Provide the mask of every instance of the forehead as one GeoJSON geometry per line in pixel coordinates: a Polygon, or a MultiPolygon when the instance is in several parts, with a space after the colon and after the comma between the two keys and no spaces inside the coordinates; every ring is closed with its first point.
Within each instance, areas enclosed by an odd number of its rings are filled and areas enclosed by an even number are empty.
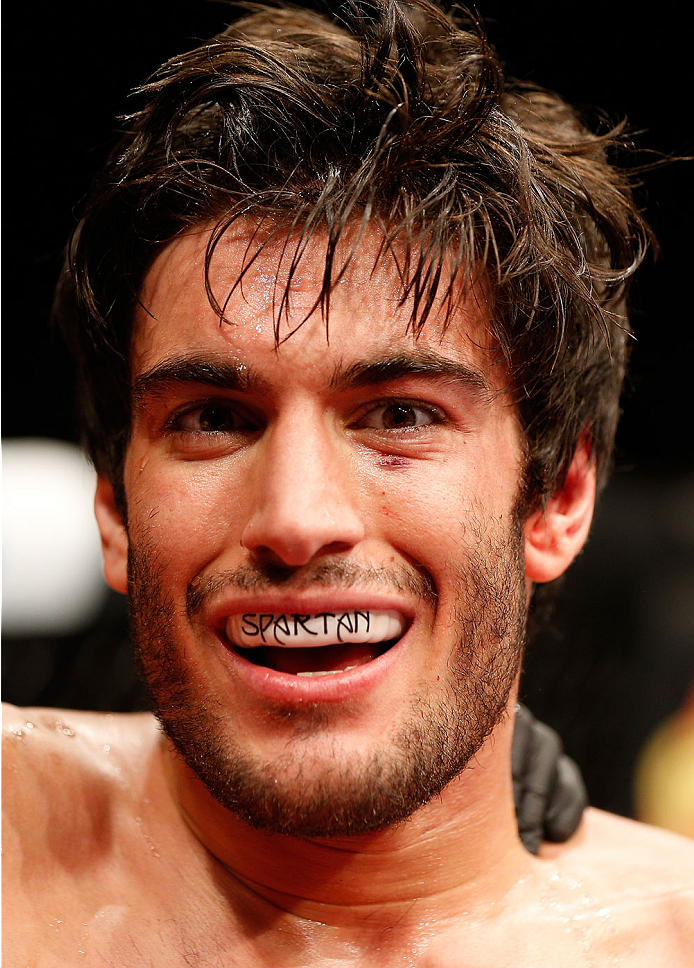
{"type": "Polygon", "coordinates": [[[298,239],[284,234],[261,238],[253,224],[237,223],[224,235],[214,251],[206,274],[206,253],[212,230],[205,226],[176,239],[158,254],[145,277],[134,322],[131,361],[134,374],[182,352],[229,352],[254,365],[266,358],[300,357],[306,362],[412,350],[413,346],[434,348],[437,354],[474,361],[489,371],[491,384],[502,387],[506,368],[494,363],[496,354],[489,330],[485,291],[480,285],[456,300],[449,320],[445,300],[440,295],[420,332],[414,333],[412,323],[413,297],[403,299],[402,252],[383,251],[382,238],[376,231],[368,231],[357,241],[346,239],[335,263],[342,272],[330,293],[328,321],[319,304],[326,268],[324,239],[319,236],[300,249],[298,239]],[[212,302],[224,310],[222,321],[212,302]]]}

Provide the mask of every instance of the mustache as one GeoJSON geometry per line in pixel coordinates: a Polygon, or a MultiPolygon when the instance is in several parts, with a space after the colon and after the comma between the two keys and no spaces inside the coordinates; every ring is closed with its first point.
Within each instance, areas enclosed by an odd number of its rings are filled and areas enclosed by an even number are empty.
{"type": "Polygon", "coordinates": [[[252,591],[272,589],[299,591],[317,587],[339,590],[356,587],[386,589],[408,594],[424,600],[432,607],[436,607],[438,596],[434,581],[426,570],[403,565],[381,566],[366,565],[337,558],[326,558],[317,563],[299,568],[287,568],[267,563],[240,567],[206,576],[195,576],[187,591],[186,604],[189,616],[196,616],[209,598],[231,588],[241,591],[252,591]]]}

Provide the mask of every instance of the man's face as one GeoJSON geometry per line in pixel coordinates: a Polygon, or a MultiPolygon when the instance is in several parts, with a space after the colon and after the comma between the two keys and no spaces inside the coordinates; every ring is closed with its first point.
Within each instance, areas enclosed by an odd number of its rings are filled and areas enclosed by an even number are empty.
{"type": "MultiPolygon", "coordinates": [[[[515,513],[523,462],[515,413],[503,392],[505,370],[491,361],[482,305],[469,298],[445,333],[434,317],[416,339],[407,332],[408,307],[398,308],[398,274],[388,258],[373,271],[373,252],[368,242],[332,295],[329,334],[317,312],[277,348],[273,328],[284,280],[277,247],[261,252],[240,288],[230,296],[222,324],[208,302],[203,269],[206,232],[179,238],[158,256],[145,279],[133,340],[134,414],[124,473],[133,631],[147,680],[168,734],[217,799],[260,828],[308,836],[362,832],[404,819],[461,771],[504,713],[518,669],[527,606],[521,529],[515,513]]],[[[314,304],[322,273],[322,250],[306,253],[291,288],[287,333],[301,322],[314,304]]],[[[222,303],[237,277],[249,240],[239,236],[222,243],[211,266],[212,289],[222,303]]]]}

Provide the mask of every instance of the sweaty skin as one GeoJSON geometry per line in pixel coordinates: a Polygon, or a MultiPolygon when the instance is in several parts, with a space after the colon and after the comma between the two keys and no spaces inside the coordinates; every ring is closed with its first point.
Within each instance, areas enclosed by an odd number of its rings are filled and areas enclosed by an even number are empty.
{"type": "MultiPolygon", "coordinates": [[[[406,331],[407,309],[397,302],[397,272],[386,262],[374,273],[367,243],[334,293],[329,342],[318,313],[277,349],[274,338],[274,280],[280,273],[272,251],[263,254],[225,307],[229,322],[221,324],[207,301],[202,268],[207,232],[177,238],[154,262],[143,286],[132,351],[135,408],[124,472],[129,527],[121,520],[110,483],[100,478],[96,501],[107,580],[119,592],[128,589],[128,558],[140,655],[171,736],[161,734],[153,717],[9,709],[5,720],[4,799],[5,962],[13,966],[242,966],[246,968],[527,968],[610,966],[683,968],[690,963],[694,862],[691,842],[591,810],[574,840],[532,857],[518,841],[510,765],[522,625],[531,585],[559,576],[579,551],[590,527],[595,475],[585,450],[578,451],[559,491],[522,523],[516,513],[523,449],[503,370],[488,344],[483,292],[468,299],[445,334],[435,312],[417,341],[406,331]],[[371,609],[403,616],[401,637],[376,656],[371,642],[338,646],[359,651],[356,666],[329,675],[303,676],[311,647],[265,646],[268,665],[255,663],[235,643],[235,616],[341,614],[371,609]],[[363,812],[364,803],[383,813],[414,803],[383,830],[363,812]],[[219,802],[226,796],[245,806],[253,828],[219,802]],[[423,764],[442,781],[420,799],[423,764]],[[218,786],[215,800],[189,764],[218,786]],[[461,748],[471,756],[456,772],[461,748]],[[339,831],[329,830],[339,803],[339,831]]],[[[323,264],[308,254],[293,288],[289,329],[310,313],[323,264]]],[[[248,234],[221,245],[211,282],[223,301],[249,248],[248,234]]],[[[328,645],[308,671],[323,671],[352,657],[328,645]]]]}
{"type": "MultiPolygon", "coordinates": [[[[203,846],[172,798],[161,737],[152,716],[108,714],[5,708],[3,767],[6,820],[3,836],[5,964],[35,968],[189,966],[243,965],[249,968],[328,966],[447,968],[538,968],[612,966],[686,968],[694,943],[694,845],[682,837],[589,809],[577,834],[567,845],[543,845],[539,860],[492,835],[484,817],[461,818],[458,825],[437,826],[430,818],[428,835],[416,851],[390,834],[373,835],[355,851],[347,841],[317,845],[296,863],[287,837],[269,838],[258,855],[255,833],[230,820],[241,845],[238,867],[252,863],[253,879],[222,864],[203,846]],[[496,865],[485,868],[485,850],[471,860],[465,845],[481,837],[496,865]]],[[[479,756],[478,774],[488,770],[489,750],[479,756]]]]}

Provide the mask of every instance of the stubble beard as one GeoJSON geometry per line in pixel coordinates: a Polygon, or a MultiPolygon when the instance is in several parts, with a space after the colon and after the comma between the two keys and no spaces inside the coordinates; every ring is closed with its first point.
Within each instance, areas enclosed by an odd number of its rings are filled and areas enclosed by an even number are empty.
{"type": "MultiPolygon", "coordinates": [[[[331,714],[320,707],[303,711],[297,720],[292,742],[283,745],[274,762],[258,763],[236,740],[229,727],[229,711],[193,677],[174,634],[176,609],[163,588],[156,552],[145,540],[131,547],[129,568],[131,628],[140,668],[152,702],[152,708],[176,750],[217,801],[255,829],[301,837],[330,837],[361,834],[401,823],[436,796],[466,768],[505,713],[522,657],[527,614],[520,524],[516,522],[506,535],[490,537],[478,527],[476,547],[458,571],[457,642],[449,663],[449,675],[439,695],[414,695],[408,712],[380,748],[366,756],[357,754],[347,759],[335,749],[313,769],[306,753],[312,734],[330,728],[331,714]]],[[[338,563],[323,563],[316,581],[349,573],[349,585],[372,576],[367,569],[345,569],[338,563]]],[[[266,588],[272,581],[258,569],[253,580],[266,588]]],[[[391,587],[402,587],[402,576],[391,575],[391,587]]],[[[278,710],[278,718],[289,719],[291,712],[278,710]]],[[[243,583],[248,587],[250,571],[244,570],[243,583]]]]}

